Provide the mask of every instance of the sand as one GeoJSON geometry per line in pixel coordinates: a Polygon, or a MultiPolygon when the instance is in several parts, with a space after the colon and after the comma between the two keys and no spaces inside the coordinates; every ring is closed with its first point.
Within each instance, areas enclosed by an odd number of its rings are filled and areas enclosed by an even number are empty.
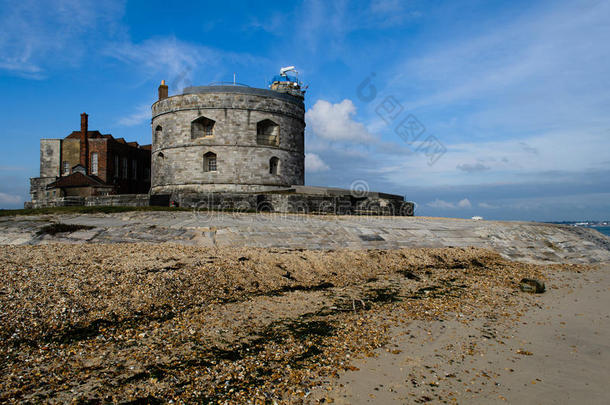
{"type": "Polygon", "coordinates": [[[574,272],[552,273],[547,281],[547,292],[538,295],[518,322],[507,322],[481,317],[465,325],[455,320],[426,322],[415,321],[403,327],[393,329],[390,343],[375,352],[379,357],[362,359],[352,363],[358,370],[344,372],[337,381],[329,381],[328,385],[314,392],[313,398],[332,398],[336,404],[360,404],[369,403],[400,404],[416,402],[486,404],[500,403],[523,404],[607,404],[610,400],[608,385],[610,381],[610,266],[606,265],[585,274],[574,272]]]}

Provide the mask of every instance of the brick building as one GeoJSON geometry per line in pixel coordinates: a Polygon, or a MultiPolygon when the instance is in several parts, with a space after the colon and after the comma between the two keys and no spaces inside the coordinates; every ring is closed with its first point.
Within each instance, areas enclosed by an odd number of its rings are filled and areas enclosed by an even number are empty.
{"type": "Polygon", "coordinates": [[[30,179],[30,194],[34,204],[63,197],[82,197],[121,194],[144,194],[149,192],[151,171],[151,145],[140,146],[137,142],[127,142],[122,138],[115,139],[112,135],[88,130],[88,115],[84,112],[81,116],[81,130],[73,132],[63,139],[40,139],[40,177],[30,179]]]}

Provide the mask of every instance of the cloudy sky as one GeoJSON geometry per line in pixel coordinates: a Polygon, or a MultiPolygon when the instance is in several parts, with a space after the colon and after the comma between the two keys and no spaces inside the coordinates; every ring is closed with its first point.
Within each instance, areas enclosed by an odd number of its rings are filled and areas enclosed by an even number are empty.
{"type": "Polygon", "coordinates": [[[185,86],[232,80],[234,71],[239,82],[262,88],[281,66],[296,65],[308,88],[306,97],[307,117],[306,148],[307,184],[343,187],[366,184],[370,189],[400,194],[417,203],[416,215],[469,217],[475,215],[498,219],[555,220],[609,219],[610,211],[610,1],[387,1],[215,2],[168,6],[166,2],[142,1],[28,0],[0,2],[0,111],[1,117],[0,208],[19,207],[28,197],[29,177],[38,176],[39,138],[60,138],[79,128],[79,113],[87,111],[91,129],[150,144],[150,110],[161,78],[166,80],[175,95],[185,86]]]}

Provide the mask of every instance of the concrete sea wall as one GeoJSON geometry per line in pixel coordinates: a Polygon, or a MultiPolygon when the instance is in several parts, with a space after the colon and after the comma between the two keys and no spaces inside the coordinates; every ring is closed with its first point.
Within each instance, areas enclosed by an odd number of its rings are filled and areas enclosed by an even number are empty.
{"type": "Polygon", "coordinates": [[[0,217],[0,244],[34,244],[58,242],[86,243],[164,242],[203,246],[247,246],[254,247],[304,249],[389,249],[407,247],[485,247],[493,249],[509,259],[541,263],[583,263],[610,262],[610,239],[595,230],[577,227],[525,222],[478,221],[442,218],[316,215],[221,213],[192,210],[192,212],[129,212],[117,214],[89,214],[0,217]],[[36,231],[49,222],[90,225],[93,229],[64,234],[37,236],[36,231]]]}

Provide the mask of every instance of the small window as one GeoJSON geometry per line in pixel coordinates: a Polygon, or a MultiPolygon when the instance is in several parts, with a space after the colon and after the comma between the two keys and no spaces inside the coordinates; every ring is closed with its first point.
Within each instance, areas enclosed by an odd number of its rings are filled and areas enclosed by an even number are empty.
{"type": "Polygon", "coordinates": [[[62,168],[63,174],[64,175],[68,175],[70,173],[70,169],[69,162],[67,161],[63,161],[62,164],[63,170],[62,168]]]}
{"type": "Polygon", "coordinates": [[[98,174],[98,153],[95,153],[95,152],[91,154],[91,174],[98,174]]]}
{"type": "Polygon", "coordinates": [[[127,179],[128,177],[128,159],[124,157],[122,160],[122,177],[123,179],[127,179]]]}
{"type": "Polygon", "coordinates": [[[136,160],[132,160],[132,179],[137,179],[137,162],[136,160]]]}
{"type": "Polygon", "coordinates": [[[144,169],[144,181],[149,181],[150,179],[150,168],[146,167],[144,169]]]}
{"type": "Polygon", "coordinates": [[[153,143],[158,143],[161,141],[162,129],[162,128],[159,124],[155,129],[153,143]]]}
{"type": "Polygon", "coordinates": [[[217,159],[216,155],[212,152],[209,152],[204,155],[204,171],[207,172],[216,172],[217,170],[217,159]]]}
{"type": "Polygon", "coordinates": [[[270,159],[269,166],[269,173],[275,175],[279,174],[278,173],[279,165],[279,160],[277,157],[273,157],[270,159]]]}
{"type": "Polygon", "coordinates": [[[274,146],[279,146],[279,125],[269,119],[265,119],[257,123],[257,144],[263,145],[274,146]]]}
{"type": "Polygon", "coordinates": [[[116,155],[114,157],[114,178],[118,178],[119,176],[119,157],[120,156],[116,155]]]}
{"type": "Polygon", "coordinates": [[[200,117],[191,123],[191,135],[192,139],[207,137],[213,136],[213,129],[216,122],[205,117],[200,117]]]}

